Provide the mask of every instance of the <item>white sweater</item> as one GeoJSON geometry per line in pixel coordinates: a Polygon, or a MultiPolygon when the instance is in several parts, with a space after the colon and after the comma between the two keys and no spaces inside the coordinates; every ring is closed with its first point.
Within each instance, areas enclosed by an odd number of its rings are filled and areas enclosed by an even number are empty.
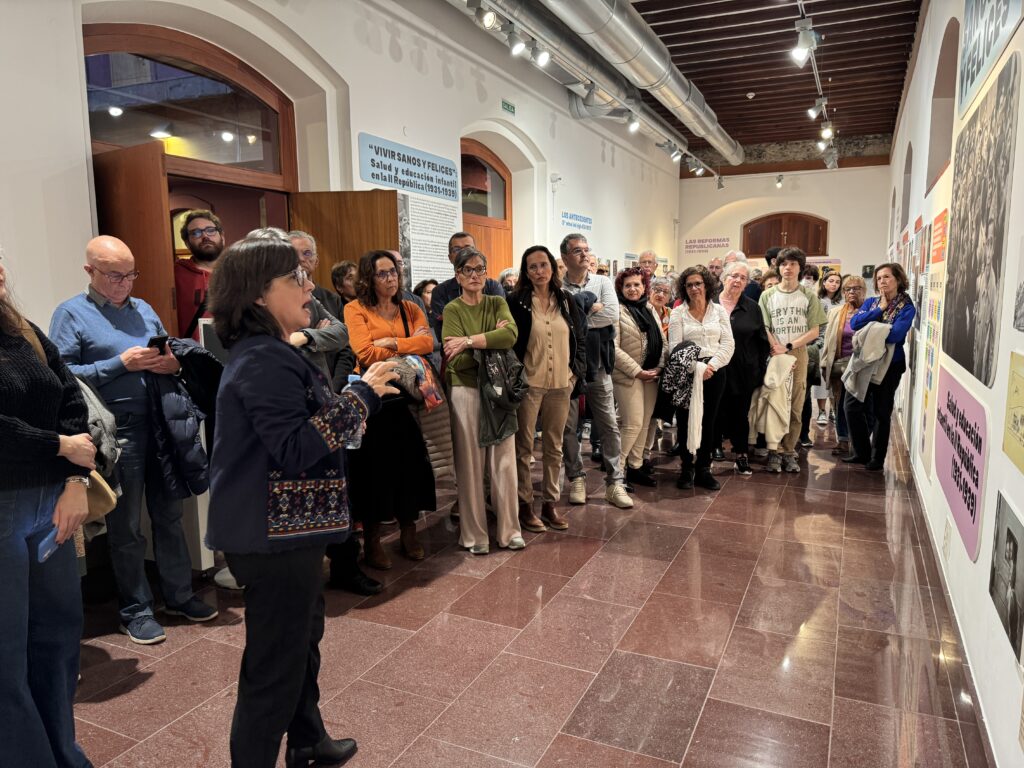
{"type": "Polygon", "coordinates": [[[734,353],[735,345],[729,314],[721,305],[713,302],[708,305],[703,322],[698,322],[689,312],[688,305],[684,303],[672,310],[669,321],[669,352],[683,341],[691,341],[700,347],[699,357],[704,358],[710,357],[709,365],[717,371],[725,367],[730,361],[734,353]]]}

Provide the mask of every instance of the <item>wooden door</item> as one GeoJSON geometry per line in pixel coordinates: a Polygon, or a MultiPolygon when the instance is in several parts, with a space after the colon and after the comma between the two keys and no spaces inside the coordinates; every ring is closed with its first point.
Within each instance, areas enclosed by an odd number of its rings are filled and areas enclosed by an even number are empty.
{"type": "MultiPolygon", "coordinates": [[[[478,249],[487,256],[488,274],[495,279],[505,269],[513,266],[512,240],[512,181],[510,171],[496,154],[480,142],[470,139],[462,139],[461,146],[463,172],[462,176],[463,194],[463,226],[465,231],[474,237],[478,249]],[[482,215],[472,210],[473,205],[467,197],[467,184],[471,183],[473,175],[467,172],[467,163],[473,163],[489,173],[491,179],[500,180],[502,190],[488,190],[504,198],[496,201],[497,215],[482,215]]],[[[482,187],[477,191],[488,193],[482,187]]]]}
{"type": "Polygon", "coordinates": [[[291,228],[309,232],[316,239],[319,258],[315,282],[324,287],[332,287],[330,274],[332,265],[343,260],[357,262],[364,253],[373,250],[399,250],[398,193],[394,190],[371,190],[367,191],[292,193],[289,197],[289,218],[291,228]]]}
{"type": "Polygon", "coordinates": [[[168,185],[163,143],[157,141],[126,148],[103,152],[93,156],[97,211],[100,234],[117,237],[126,243],[135,257],[135,265],[140,274],[133,288],[133,295],[144,300],[152,306],[171,335],[179,334],[174,293],[174,256],[169,214],[168,185]]]}
{"type": "Polygon", "coordinates": [[[794,212],[779,212],[758,218],[743,225],[742,234],[742,249],[750,257],[763,257],[769,247],[799,246],[808,256],[828,256],[828,221],[809,214],[794,212]]]}

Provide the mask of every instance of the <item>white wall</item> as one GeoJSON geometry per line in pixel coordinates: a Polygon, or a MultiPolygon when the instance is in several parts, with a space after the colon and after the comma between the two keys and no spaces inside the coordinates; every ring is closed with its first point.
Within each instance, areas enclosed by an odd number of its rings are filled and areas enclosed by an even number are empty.
{"type": "Polygon", "coordinates": [[[776,187],[776,173],[724,178],[725,188],[717,191],[714,178],[688,178],[680,181],[679,236],[677,265],[682,268],[722,255],[731,248],[742,248],[742,227],[746,222],[772,213],[792,211],[812,214],[829,221],[829,255],[841,260],[843,272],[860,274],[861,265],[885,262],[889,211],[889,165],[859,168],[784,173],[782,189],[776,187]],[[684,255],[683,246],[686,239],[728,237],[731,245],[700,255],[684,255]]]}
{"type": "Polygon", "coordinates": [[[494,148],[500,156],[511,145],[529,150],[519,157],[503,157],[516,171],[513,253],[539,241],[554,249],[567,230],[560,226],[559,211],[565,209],[594,218],[591,245],[602,257],[615,258],[650,247],[669,254],[674,246],[673,220],[678,209],[677,167],[646,136],[630,136],[622,124],[575,121],[568,113],[566,91],[528,62],[510,57],[508,49],[443,0],[357,0],[284,3],[277,0],[13,0],[4,3],[0,51],[0,83],[10,104],[14,94],[21,119],[0,121],[0,170],[6,182],[0,195],[0,234],[21,302],[45,325],[54,306],[82,286],[81,255],[95,225],[90,206],[89,145],[80,24],[104,22],[147,23],[170,27],[210,40],[262,72],[296,102],[301,188],[340,190],[372,187],[358,178],[358,133],[365,132],[458,161],[460,136],[486,130],[507,140],[494,148]],[[502,98],[517,104],[514,118],[501,110],[502,98]],[[555,196],[549,178],[553,172],[563,176],[555,196]]]}
{"type": "MultiPolygon", "coordinates": [[[[1020,183],[1024,173],[1024,140],[1018,107],[1017,137],[1002,287],[1002,312],[994,387],[988,389],[939,350],[938,365],[947,369],[986,408],[988,441],[985,488],[981,499],[980,550],[976,563],[971,561],[958,535],[935,470],[930,478],[923,467],[920,453],[916,453],[913,464],[915,480],[923,501],[932,540],[941,554],[946,523],[952,526],[949,556],[939,558],[964,640],[966,654],[980,694],[980,703],[998,766],[1024,766],[1024,751],[1018,741],[1024,674],[1017,664],[988,592],[997,495],[1000,491],[1020,513],[1024,513],[1024,477],[1002,450],[1003,432],[1010,351],[1024,352],[1024,335],[1012,328],[1014,292],[1022,277],[1019,244],[1024,233],[1024,191],[1020,183]]],[[[953,161],[930,191],[925,167],[929,141],[931,100],[939,51],[946,26],[951,18],[963,19],[963,2],[932,2],[917,42],[916,65],[903,103],[892,154],[891,176],[884,197],[889,201],[895,188],[899,207],[902,196],[904,161],[909,143],[914,146],[908,212],[911,225],[918,215],[927,223],[951,204],[957,136],[983,98],[1009,56],[1024,49],[1024,28],[1019,28],[962,121],[957,115],[953,123],[953,161]]],[[[911,394],[919,408],[923,396],[924,376],[918,375],[917,391],[911,394]]]]}
{"type": "Polygon", "coordinates": [[[83,286],[84,247],[93,230],[88,163],[88,141],[85,120],[85,95],[80,25],[74,4],[65,0],[12,0],[4,3],[0,28],[0,91],[5,103],[0,129],[0,241],[14,296],[27,316],[45,329],[58,296],[65,298],[83,286]]]}

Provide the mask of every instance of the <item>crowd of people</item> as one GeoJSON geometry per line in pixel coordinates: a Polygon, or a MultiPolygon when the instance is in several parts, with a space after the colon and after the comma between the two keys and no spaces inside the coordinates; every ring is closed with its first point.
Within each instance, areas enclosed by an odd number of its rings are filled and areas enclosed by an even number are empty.
{"type": "Polygon", "coordinates": [[[634,507],[635,486],[658,486],[657,436],[676,435],[661,445],[680,460],[676,487],[717,490],[728,443],[734,473],[749,476],[760,458],[765,471],[799,473],[815,404],[820,425],[836,420],[836,455],[869,471],[884,467],[895,392],[906,366],[903,344],[915,313],[902,267],[886,263],[874,269],[874,297],[860,277],[816,270],[798,247],[770,249],[763,274],[740,251],[663,276],[652,250],[615,275],[602,275],[584,234],[567,234],[554,253],[541,244],[525,249],[517,268],[488,278],[488,259],[467,232],[449,238],[452,278],[409,286],[401,253],[379,249],[330,269],[331,289],[313,282],[320,260],[314,233],[266,228],[227,246],[218,216],[204,209],[187,214],[180,232],[192,255],[176,264],[178,338],[171,337],[152,307],[131,293],[138,274],[129,246],[114,237],[99,236],[86,245],[86,290],[56,307],[47,334],[22,317],[0,270],[0,574],[6,581],[0,695],[7,751],[20,766],[90,766],[75,740],[73,711],[82,620],[75,561],[76,533],[90,514],[92,484],[119,489],[116,505],[102,519],[117,593],[119,630],[137,644],[165,640],[158,613],[198,623],[213,620],[218,611],[195,594],[182,519],[182,499],[210,489],[208,547],[223,553],[231,581],[244,589],[246,639],[230,741],[233,766],[272,767],[287,735],[286,766],[341,765],[357,751],[355,741],[329,737],[318,710],[319,643],[324,630],[323,561],[330,559],[330,586],[370,596],[384,587],[363,569],[389,570],[393,557],[381,541],[395,524],[402,558],[424,559],[416,523],[438,506],[435,484],[446,462],[456,479],[457,501],[451,512],[468,557],[527,547],[522,532],[566,531],[571,524],[563,506],[589,503],[583,448],[587,438],[604,474],[604,501],[624,510],[634,507]],[[146,577],[142,501],[150,520],[160,599],[146,577]],[[228,355],[224,365],[194,341],[208,322],[228,355]],[[424,413],[447,406],[445,436],[428,435],[424,413]],[[112,424],[105,473],[97,475],[103,416],[112,424]],[[539,442],[539,510],[533,474],[539,442]],[[198,423],[213,427],[204,446],[198,423]]]}

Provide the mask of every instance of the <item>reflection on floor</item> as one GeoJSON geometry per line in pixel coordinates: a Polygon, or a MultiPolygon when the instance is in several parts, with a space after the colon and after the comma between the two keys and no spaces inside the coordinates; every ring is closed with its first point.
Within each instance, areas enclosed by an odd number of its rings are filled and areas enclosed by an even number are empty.
{"type": "MultiPolygon", "coordinates": [[[[396,553],[385,594],[369,599],[330,592],[321,678],[323,716],[332,735],[356,737],[361,748],[351,767],[494,768],[512,766],[624,768],[757,766],[787,768],[983,767],[988,765],[955,625],[947,606],[904,452],[894,450],[884,476],[835,463],[820,431],[799,475],[733,476],[731,463],[716,464],[721,492],[676,491],[673,465],[661,466],[659,489],[638,489],[634,511],[622,512],[604,503],[600,472],[589,472],[590,504],[570,509],[570,532],[530,535],[527,550],[474,557],[459,550],[446,511],[454,495],[443,491],[444,509],[423,523],[428,559],[415,567],[396,553]]],[[[117,633],[113,606],[88,607],[77,714],[80,741],[96,766],[228,767],[227,742],[244,631],[239,597],[210,587],[202,595],[221,607],[214,626],[167,625],[167,643],[140,649],[117,633]]]]}

